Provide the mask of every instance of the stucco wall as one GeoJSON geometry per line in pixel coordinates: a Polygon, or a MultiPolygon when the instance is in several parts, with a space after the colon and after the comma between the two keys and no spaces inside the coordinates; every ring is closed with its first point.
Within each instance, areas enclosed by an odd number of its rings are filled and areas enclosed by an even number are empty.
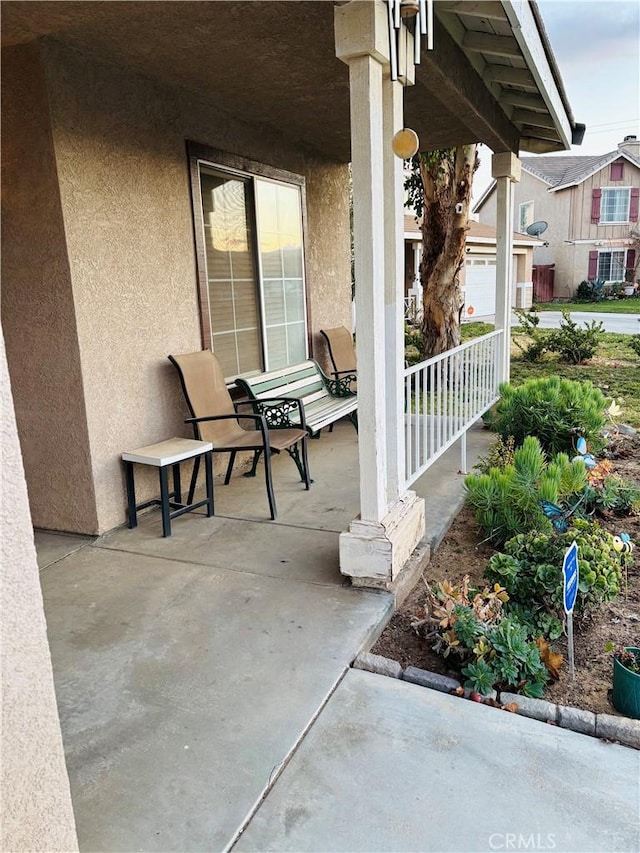
{"type": "Polygon", "coordinates": [[[16,403],[16,414],[21,438],[34,525],[64,530],[93,532],[97,525],[75,314],[49,119],[47,98],[37,46],[2,49],[2,322],[16,403]]]}
{"type": "MultiPolygon", "coordinates": [[[[98,534],[123,522],[125,501],[120,459],[121,451],[176,435],[190,434],[182,421],[186,414],[175,371],[167,361],[167,353],[199,350],[201,343],[197,302],[193,228],[185,140],[191,140],[306,176],[308,212],[307,278],[313,330],[350,321],[348,188],[346,166],[320,162],[272,132],[222,112],[201,97],[183,89],[170,89],[149,79],[96,60],[51,41],[43,47],[54,147],[75,307],[97,509],[97,524],[82,531],[98,534]]],[[[158,489],[153,471],[137,478],[141,498],[158,489]]]]}
{"type": "Polygon", "coordinates": [[[1,451],[2,456],[1,539],[0,625],[2,709],[2,750],[0,800],[2,804],[0,847],[3,851],[77,851],[76,833],[55,697],[52,672],[24,472],[18,439],[3,339],[0,335],[1,451]]]}

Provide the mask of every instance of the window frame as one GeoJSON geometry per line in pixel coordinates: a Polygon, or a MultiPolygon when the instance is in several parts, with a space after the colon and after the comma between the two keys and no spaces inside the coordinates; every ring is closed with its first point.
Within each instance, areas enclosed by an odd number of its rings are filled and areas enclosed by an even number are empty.
{"type": "MultiPolygon", "coordinates": [[[[262,266],[258,241],[258,229],[255,178],[297,187],[300,191],[303,262],[302,267],[302,283],[304,300],[306,359],[312,352],[312,343],[310,301],[307,284],[306,258],[307,240],[306,184],[304,176],[242,157],[216,148],[189,141],[187,145],[189,168],[192,215],[193,219],[198,303],[202,349],[213,349],[212,342],[204,225],[200,181],[200,165],[205,166],[249,182],[251,207],[249,212],[254,239],[251,249],[256,273],[256,301],[258,312],[262,366],[264,371],[267,355],[267,344],[262,266]]],[[[235,377],[225,377],[230,385],[235,381],[235,377]]]]}
{"type": "MultiPolygon", "coordinates": [[[[524,230],[520,227],[522,224],[522,219],[523,209],[527,209],[531,206],[532,211],[536,210],[535,209],[535,204],[534,200],[529,200],[519,204],[518,209],[518,233],[526,233],[526,225],[524,230]]],[[[533,212],[532,213],[530,226],[535,220],[533,212]]]]}
{"type": "MultiPolygon", "coordinates": [[[[612,247],[605,249],[598,249],[598,254],[596,272],[596,279],[604,281],[604,284],[609,284],[626,280],[627,247],[612,247]],[[616,253],[619,252],[623,252],[622,271],[622,278],[616,278],[602,279],[600,275],[600,259],[602,255],[616,253]]],[[[610,273],[611,271],[611,262],[610,264],[610,273]]]]}
{"type": "Polygon", "coordinates": [[[611,226],[629,224],[630,220],[631,196],[631,191],[632,187],[628,186],[629,187],[601,187],[600,190],[601,194],[600,199],[600,209],[598,225],[611,226]],[[626,219],[616,220],[603,220],[602,218],[605,205],[604,200],[606,192],[624,192],[627,191],[627,198],[626,219]]]}

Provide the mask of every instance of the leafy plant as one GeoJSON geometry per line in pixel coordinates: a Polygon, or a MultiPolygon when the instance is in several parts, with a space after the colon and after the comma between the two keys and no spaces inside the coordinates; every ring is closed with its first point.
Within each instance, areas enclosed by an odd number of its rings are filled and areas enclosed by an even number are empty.
{"type": "Polygon", "coordinates": [[[424,341],[422,333],[419,329],[405,323],[404,331],[405,361],[410,365],[418,363],[424,359],[424,341]]]}
{"type": "Polygon", "coordinates": [[[561,360],[574,364],[581,364],[592,357],[595,353],[604,331],[604,327],[601,321],[591,321],[580,326],[572,320],[569,312],[563,309],[559,329],[548,336],[547,343],[547,349],[559,353],[561,360]]]}
{"type": "Polygon", "coordinates": [[[575,296],[575,302],[596,302],[603,298],[602,293],[604,281],[600,280],[593,280],[591,281],[583,280],[578,287],[575,296]]]}
{"type": "Polygon", "coordinates": [[[619,644],[615,645],[611,642],[605,644],[605,651],[613,651],[615,657],[620,663],[624,667],[634,673],[640,674],[640,655],[630,650],[619,644]]]}
{"type": "Polygon", "coordinates": [[[635,353],[640,357],[640,334],[636,334],[629,337],[628,344],[635,353]]]}
{"type": "Polygon", "coordinates": [[[487,457],[480,456],[477,463],[473,467],[483,473],[487,473],[492,468],[496,468],[502,470],[508,466],[514,464],[515,444],[515,440],[512,435],[504,439],[500,435],[495,442],[489,447],[489,453],[487,457]]]}
{"type": "Polygon", "coordinates": [[[492,427],[504,438],[513,435],[517,445],[521,445],[527,436],[536,436],[545,451],[552,454],[560,452],[573,453],[572,431],[579,426],[593,453],[604,447],[601,431],[605,423],[604,411],[606,402],[603,394],[588,381],[574,381],[552,376],[528,381],[516,387],[506,383],[500,386],[501,397],[491,417],[492,427]]]}
{"type": "Polygon", "coordinates": [[[542,511],[540,501],[545,500],[557,504],[582,491],[586,484],[586,468],[580,461],[571,462],[566,454],[558,454],[548,463],[537,438],[530,436],[525,439],[522,447],[515,451],[513,464],[507,464],[503,469],[491,468],[486,474],[470,474],[465,479],[466,500],[473,507],[476,520],[489,539],[495,543],[502,543],[516,534],[528,530],[551,531],[551,523],[542,511]]]}
{"type": "Polygon", "coordinates": [[[584,514],[591,515],[595,512],[613,514],[623,516],[640,511],[640,485],[623,477],[609,473],[611,465],[607,460],[604,460],[588,473],[588,481],[583,491],[584,499],[580,509],[584,514]]]}
{"type": "Polygon", "coordinates": [[[416,630],[434,641],[433,649],[445,657],[454,654],[463,662],[462,673],[468,677],[464,685],[486,696],[494,687],[510,687],[531,696],[540,696],[547,679],[547,669],[541,659],[539,646],[530,638],[527,627],[519,622],[516,616],[505,616],[503,608],[509,597],[500,583],[480,591],[469,588],[469,577],[465,576],[459,585],[446,580],[429,589],[423,617],[414,619],[412,625],[416,630]]]}
{"type": "Polygon", "coordinates": [[[487,695],[494,686],[500,689],[513,688],[525,695],[533,697],[541,697],[548,678],[547,669],[542,661],[538,645],[530,639],[527,627],[519,622],[515,616],[506,616],[496,624],[482,632],[473,649],[474,660],[462,668],[462,673],[467,676],[465,686],[483,695],[487,695]]]}
{"type": "Polygon", "coordinates": [[[550,336],[550,332],[544,332],[538,328],[540,321],[540,317],[533,313],[525,311],[521,309],[516,309],[515,312],[519,319],[519,324],[527,339],[526,346],[520,342],[519,337],[514,337],[513,342],[521,351],[523,360],[530,362],[538,362],[549,348],[548,343],[550,336]]]}
{"type": "Polygon", "coordinates": [[[540,628],[540,619],[549,614],[557,618],[562,618],[562,597],[563,593],[562,566],[565,552],[574,539],[578,545],[579,565],[579,583],[575,609],[576,614],[584,616],[599,608],[603,602],[611,600],[617,596],[620,590],[623,568],[631,564],[631,555],[618,553],[614,547],[613,536],[595,523],[576,518],[573,526],[566,534],[554,535],[532,532],[519,534],[505,544],[504,552],[493,556],[486,567],[485,576],[492,581],[504,585],[512,601],[530,611],[532,623],[540,628]]]}

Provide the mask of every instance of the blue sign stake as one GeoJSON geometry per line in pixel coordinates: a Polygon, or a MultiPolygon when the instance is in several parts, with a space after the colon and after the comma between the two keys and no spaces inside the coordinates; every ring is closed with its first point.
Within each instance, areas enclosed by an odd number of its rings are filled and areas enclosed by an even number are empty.
{"type": "Polygon", "coordinates": [[[573,631],[573,611],[577,595],[579,581],[578,548],[575,539],[566,551],[563,562],[563,603],[565,612],[567,615],[567,632],[569,653],[570,675],[571,679],[574,680],[574,654],[573,631]]]}

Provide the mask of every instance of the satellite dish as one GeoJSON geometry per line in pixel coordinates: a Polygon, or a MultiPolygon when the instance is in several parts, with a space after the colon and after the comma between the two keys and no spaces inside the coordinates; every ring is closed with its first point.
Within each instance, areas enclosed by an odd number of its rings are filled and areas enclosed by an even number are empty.
{"type": "Polygon", "coordinates": [[[538,237],[547,230],[549,224],[545,221],[535,221],[525,229],[525,233],[531,236],[538,237]]]}

